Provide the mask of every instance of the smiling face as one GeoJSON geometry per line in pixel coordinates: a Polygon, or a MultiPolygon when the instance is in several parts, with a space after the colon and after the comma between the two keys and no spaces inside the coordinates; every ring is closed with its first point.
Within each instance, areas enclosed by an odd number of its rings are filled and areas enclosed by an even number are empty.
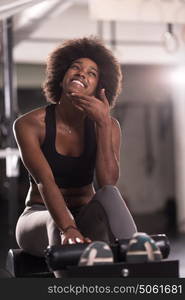
{"type": "Polygon", "coordinates": [[[65,74],[65,75],[62,82],[63,92],[66,93],[77,93],[79,92],[89,96],[91,96],[95,95],[98,82],[99,78],[99,72],[97,64],[95,62],[88,58],[79,58],[72,63],[65,74]]]}

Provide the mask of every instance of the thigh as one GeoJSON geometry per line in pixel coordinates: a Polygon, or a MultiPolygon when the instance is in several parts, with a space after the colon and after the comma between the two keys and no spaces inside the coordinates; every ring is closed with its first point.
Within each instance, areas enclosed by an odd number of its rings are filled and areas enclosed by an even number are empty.
{"type": "Polygon", "coordinates": [[[42,208],[36,207],[34,208],[26,208],[22,215],[19,217],[16,228],[16,239],[19,246],[26,251],[31,254],[39,256],[43,256],[44,255],[44,251],[48,245],[47,223],[50,216],[49,212],[44,207],[42,208]]]}

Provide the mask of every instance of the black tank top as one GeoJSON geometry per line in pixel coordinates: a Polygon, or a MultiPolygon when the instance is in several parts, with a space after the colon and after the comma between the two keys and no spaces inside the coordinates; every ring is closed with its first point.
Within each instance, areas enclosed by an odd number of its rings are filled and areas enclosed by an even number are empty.
{"type": "MultiPolygon", "coordinates": [[[[41,147],[42,151],[48,162],[54,175],[55,181],[59,188],[64,188],[81,187],[89,184],[93,181],[95,165],[96,155],[96,140],[94,122],[87,117],[86,117],[85,121],[84,138],[84,148],[83,152],[80,156],[76,157],[59,154],[56,150],[55,145],[56,133],[56,129],[55,104],[51,104],[46,107],[45,123],[46,125],[46,132],[44,141],[41,147]]],[[[34,182],[32,177],[29,175],[31,182],[34,182]]]]}

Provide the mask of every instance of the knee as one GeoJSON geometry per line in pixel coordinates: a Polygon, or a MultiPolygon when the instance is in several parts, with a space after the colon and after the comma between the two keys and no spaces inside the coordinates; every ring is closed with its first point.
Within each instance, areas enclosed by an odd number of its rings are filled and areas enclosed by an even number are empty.
{"type": "Polygon", "coordinates": [[[107,185],[103,186],[103,187],[99,189],[99,192],[106,196],[110,196],[108,197],[109,199],[111,195],[119,194],[120,195],[119,189],[114,185],[107,185]]]}
{"type": "Polygon", "coordinates": [[[118,188],[116,186],[112,185],[105,185],[96,192],[95,200],[98,200],[98,202],[103,203],[110,203],[114,202],[114,205],[116,200],[123,202],[123,199],[118,188]]]}

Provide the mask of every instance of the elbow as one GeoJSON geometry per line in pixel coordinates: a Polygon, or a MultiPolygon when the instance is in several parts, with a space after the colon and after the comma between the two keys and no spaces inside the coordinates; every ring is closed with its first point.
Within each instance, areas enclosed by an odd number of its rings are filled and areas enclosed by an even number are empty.
{"type": "Polygon", "coordinates": [[[106,185],[114,185],[114,187],[117,183],[119,179],[119,174],[115,174],[114,176],[105,176],[101,178],[97,178],[99,188],[101,188],[106,185]]]}
{"type": "Polygon", "coordinates": [[[97,182],[99,187],[102,187],[106,185],[116,185],[119,179],[120,175],[120,169],[117,165],[116,168],[114,165],[114,168],[110,168],[110,170],[107,168],[105,171],[99,170],[96,173],[97,182]]]}

